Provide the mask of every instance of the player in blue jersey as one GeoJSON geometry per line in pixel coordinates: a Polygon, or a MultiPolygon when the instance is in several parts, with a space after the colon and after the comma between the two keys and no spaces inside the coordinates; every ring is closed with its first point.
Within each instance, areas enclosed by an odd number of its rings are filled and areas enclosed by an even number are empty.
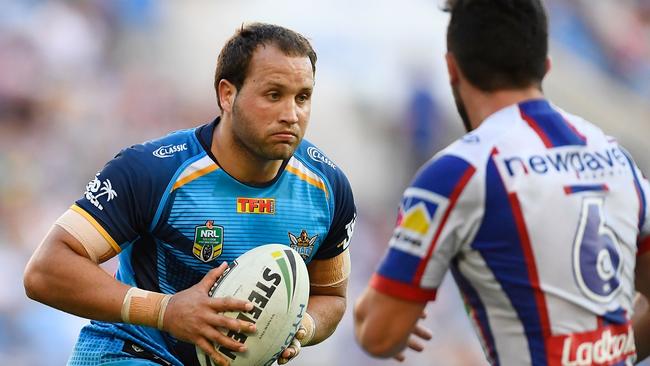
{"type": "Polygon", "coordinates": [[[265,243],[283,243],[297,250],[307,263],[311,285],[307,312],[292,344],[283,351],[278,362],[284,363],[298,354],[301,346],[314,345],[331,336],[345,311],[347,279],[350,272],[348,244],[353,230],[355,210],[351,188],[342,171],[322,152],[303,138],[309,119],[316,58],[314,50],[303,36],[279,26],[257,23],[241,27],[222,49],[218,59],[214,84],[221,113],[213,122],[124,149],[100,171],[86,187],[85,195],[58,219],[26,267],[24,282],[28,296],[58,309],[93,320],[83,328],[68,365],[198,365],[195,344],[218,364],[226,365],[233,359],[215,352],[212,342],[240,352],[247,346],[224,335],[220,330],[250,333],[257,331],[254,324],[223,317],[220,312],[251,310],[253,305],[247,301],[207,296],[211,286],[235,258],[250,249],[265,243]],[[118,255],[120,264],[114,277],[106,273],[98,264],[118,255]]]}
{"type": "Polygon", "coordinates": [[[448,52],[446,57],[451,86],[458,110],[469,133],[437,154],[421,168],[403,195],[394,232],[383,260],[355,307],[355,328],[358,341],[373,356],[402,358],[404,348],[423,349],[419,338],[429,336],[417,323],[428,301],[433,300],[445,274],[450,270],[461,292],[490,365],[580,366],[585,365],[630,365],[650,354],[650,316],[641,310],[633,319],[636,290],[650,296],[650,185],[627,152],[614,140],[594,125],[553,105],[543,95],[541,83],[550,67],[546,15],[541,0],[448,0],[451,17],[447,33],[448,52]]]}

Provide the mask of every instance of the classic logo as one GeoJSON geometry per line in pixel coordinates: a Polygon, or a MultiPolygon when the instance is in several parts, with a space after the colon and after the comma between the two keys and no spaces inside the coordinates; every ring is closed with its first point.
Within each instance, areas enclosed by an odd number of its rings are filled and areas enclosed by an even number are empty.
{"type": "Polygon", "coordinates": [[[239,197],[237,200],[237,212],[240,213],[268,214],[275,214],[275,199],[271,198],[248,198],[239,197]]]}
{"type": "Polygon", "coordinates": [[[313,237],[309,237],[305,229],[303,229],[298,237],[290,232],[288,234],[291,243],[290,247],[295,250],[306,260],[309,258],[313,250],[314,245],[319,235],[314,235],[313,237]]]}
{"type": "Polygon", "coordinates": [[[98,172],[92,181],[89,182],[86,187],[85,196],[92,204],[100,210],[104,210],[102,204],[100,204],[99,199],[104,196],[106,197],[106,202],[109,202],[114,199],[117,195],[116,191],[112,189],[112,185],[109,179],[104,180],[103,182],[98,179],[101,172],[98,172]]]}
{"type": "Polygon", "coordinates": [[[336,169],[336,165],[319,150],[317,148],[313,147],[309,147],[307,150],[307,155],[308,153],[309,157],[315,161],[323,163],[329,166],[333,169],[336,169]]]}
{"type": "Polygon", "coordinates": [[[166,158],[170,157],[176,153],[177,152],[184,151],[188,149],[187,147],[187,143],[182,143],[184,144],[170,145],[165,145],[160,147],[153,152],[153,155],[159,158],[166,158]]]}
{"type": "Polygon", "coordinates": [[[222,253],[223,239],[223,234],[224,230],[222,226],[214,225],[212,221],[208,220],[204,226],[197,226],[195,229],[195,233],[193,249],[193,254],[200,260],[204,262],[209,262],[215,259],[222,253]]]}

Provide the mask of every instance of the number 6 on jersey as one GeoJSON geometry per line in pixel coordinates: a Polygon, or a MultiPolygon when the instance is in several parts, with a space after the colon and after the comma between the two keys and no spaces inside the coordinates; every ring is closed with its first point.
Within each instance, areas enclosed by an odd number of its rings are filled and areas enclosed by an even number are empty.
{"type": "Polygon", "coordinates": [[[601,303],[609,302],[614,296],[620,287],[619,279],[622,268],[620,245],[616,235],[605,223],[603,212],[604,199],[600,197],[590,197],[584,199],[578,228],[574,244],[573,257],[574,271],[579,287],[588,298],[601,303]]]}

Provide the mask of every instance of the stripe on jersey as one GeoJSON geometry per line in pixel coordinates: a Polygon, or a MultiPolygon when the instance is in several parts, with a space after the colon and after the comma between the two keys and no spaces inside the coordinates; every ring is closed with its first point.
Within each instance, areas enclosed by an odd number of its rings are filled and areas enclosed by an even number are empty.
{"type": "Polygon", "coordinates": [[[609,188],[607,184],[599,184],[597,185],[570,185],[564,186],[564,191],[566,195],[584,192],[608,192],[609,188]]]}
{"type": "Polygon", "coordinates": [[[540,285],[530,241],[516,193],[508,193],[495,162],[495,156],[498,152],[495,147],[486,169],[486,196],[484,217],[472,247],[479,252],[506,294],[522,323],[528,343],[532,366],[547,365],[547,359],[545,338],[551,334],[546,302],[540,285]]]}
{"type": "Polygon", "coordinates": [[[194,180],[212,172],[219,169],[218,165],[207,155],[194,162],[185,168],[177,178],[173,186],[172,191],[173,191],[194,180]]]}
{"type": "Polygon", "coordinates": [[[81,215],[99,232],[115,251],[116,253],[120,253],[122,249],[111,236],[104,228],[95,218],[82,208],[74,203],[70,208],[81,215]]]}
{"type": "Polygon", "coordinates": [[[416,286],[407,283],[403,283],[383,276],[377,273],[374,273],[370,280],[369,286],[382,293],[393,297],[405,300],[419,302],[426,302],[435,300],[437,290],[435,289],[426,290],[416,286]]]}
{"type": "Polygon", "coordinates": [[[287,171],[295,175],[300,179],[318,188],[324,192],[327,200],[329,198],[329,193],[325,183],[323,179],[322,179],[305,165],[293,156],[289,161],[285,169],[287,171]]]}
{"type": "Polygon", "coordinates": [[[618,325],[622,325],[628,323],[629,321],[626,311],[622,308],[617,308],[619,309],[613,311],[607,312],[603,315],[599,317],[599,321],[603,320],[602,321],[602,325],[600,323],[599,326],[618,325]]]}
{"type": "Polygon", "coordinates": [[[586,146],[586,137],[576,130],[574,126],[567,121],[560,113],[553,109],[548,101],[541,99],[520,103],[519,108],[521,116],[541,139],[547,148],[577,145],[582,146],[586,146]]]}
{"type": "Polygon", "coordinates": [[[448,219],[460,195],[475,172],[476,168],[463,159],[453,156],[446,155],[438,159],[420,173],[413,182],[412,187],[422,188],[447,197],[449,201],[424,258],[420,262],[413,280],[413,285],[419,285],[423,275],[438,241],[448,219]]]}
{"type": "Polygon", "coordinates": [[[466,278],[462,274],[458,267],[458,262],[454,261],[450,267],[452,274],[457,285],[461,291],[465,304],[470,307],[470,314],[475,323],[479,328],[481,336],[490,365],[495,366],[499,366],[500,364],[495,342],[488,318],[486,308],[477,292],[466,278]]]}

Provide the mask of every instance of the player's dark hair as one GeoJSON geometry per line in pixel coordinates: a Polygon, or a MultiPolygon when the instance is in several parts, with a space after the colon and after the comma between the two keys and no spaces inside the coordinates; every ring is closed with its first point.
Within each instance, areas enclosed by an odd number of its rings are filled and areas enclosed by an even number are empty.
{"type": "Polygon", "coordinates": [[[540,0],[447,0],[445,10],[451,13],[447,34],[448,51],[454,55],[463,74],[473,85],[484,91],[492,91],[500,89],[516,89],[535,85],[541,88],[541,83],[546,71],[546,61],[548,49],[548,34],[547,15],[540,0]]]}
{"type": "Polygon", "coordinates": [[[314,75],[317,56],[309,41],[302,35],[289,29],[277,25],[261,23],[253,23],[242,25],[223,47],[218,58],[214,82],[214,86],[217,93],[217,100],[220,108],[218,84],[222,79],[226,79],[239,90],[242,86],[247,76],[248,68],[254,52],[260,45],[272,45],[278,47],[285,55],[293,57],[309,57],[314,75]]]}

